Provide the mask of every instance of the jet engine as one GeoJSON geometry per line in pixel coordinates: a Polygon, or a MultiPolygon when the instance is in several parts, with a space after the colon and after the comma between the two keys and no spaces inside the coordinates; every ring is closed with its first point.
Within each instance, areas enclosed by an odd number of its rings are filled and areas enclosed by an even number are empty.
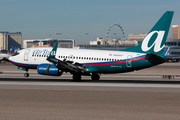
{"type": "Polygon", "coordinates": [[[57,76],[61,76],[63,72],[64,71],[59,70],[54,64],[40,64],[39,66],[38,64],[37,70],[38,74],[47,75],[57,76]]]}

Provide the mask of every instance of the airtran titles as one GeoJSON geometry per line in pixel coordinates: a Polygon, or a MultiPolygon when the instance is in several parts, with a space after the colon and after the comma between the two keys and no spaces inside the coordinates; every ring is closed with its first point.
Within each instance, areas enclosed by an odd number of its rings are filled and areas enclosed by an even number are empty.
{"type": "Polygon", "coordinates": [[[33,55],[49,55],[51,51],[46,50],[48,49],[40,50],[38,50],[40,49],[33,51],[33,55]]]}

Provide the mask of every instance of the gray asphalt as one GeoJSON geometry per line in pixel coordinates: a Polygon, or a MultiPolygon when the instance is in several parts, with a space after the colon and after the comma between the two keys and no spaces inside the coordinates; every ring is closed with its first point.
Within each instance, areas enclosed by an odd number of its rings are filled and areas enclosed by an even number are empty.
{"type": "Polygon", "coordinates": [[[144,70],[132,72],[131,73],[119,74],[102,75],[100,81],[91,81],[89,77],[83,77],[83,80],[78,82],[71,82],[71,74],[65,74],[60,77],[43,76],[36,74],[36,71],[30,71],[30,78],[24,78],[23,75],[24,71],[20,71],[10,64],[0,64],[2,73],[0,75],[0,120],[71,120],[118,120],[122,119],[129,120],[175,120],[180,119],[179,110],[180,112],[180,88],[179,71],[180,63],[167,63],[162,65],[144,70]],[[175,75],[175,79],[163,79],[161,75],[175,75]]]}

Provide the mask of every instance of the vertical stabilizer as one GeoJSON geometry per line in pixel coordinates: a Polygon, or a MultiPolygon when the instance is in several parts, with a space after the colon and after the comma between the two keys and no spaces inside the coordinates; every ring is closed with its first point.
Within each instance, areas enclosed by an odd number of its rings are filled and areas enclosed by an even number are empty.
{"type": "Polygon", "coordinates": [[[171,23],[174,12],[175,11],[166,11],[163,15],[154,26],[146,36],[140,44],[134,47],[122,50],[121,51],[135,52],[144,53],[150,53],[160,55],[162,55],[165,44],[169,30],[171,23]]]}
{"type": "Polygon", "coordinates": [[[49,57],[47,58],[55,58],[58,45],[58,43],[57,41],[51,52],[50,53],[49,57]]]}

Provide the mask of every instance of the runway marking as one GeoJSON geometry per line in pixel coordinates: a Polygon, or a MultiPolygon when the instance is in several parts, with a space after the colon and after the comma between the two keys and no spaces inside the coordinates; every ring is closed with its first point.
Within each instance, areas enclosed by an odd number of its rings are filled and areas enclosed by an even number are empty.
{"type": "Polygon", "coordinates": [[[42,86],[76,86],[83,87],[81,86],[86,87],[84,86],[90,87],[94,86],[95,87],[128,87],[143,88],[147,88],[145,87],[150,88],[180,88],[180,87],[179,83],[178,85],[174,84],[150,84],[136,83],[132,84],[134,83],[81,83],[77,82],[79,83],[71,82],[73,83],[69,82],[12,82],[2,81],[1,80],[0,85],[25,85],[29,86],[27,85],[42,86]]]}

